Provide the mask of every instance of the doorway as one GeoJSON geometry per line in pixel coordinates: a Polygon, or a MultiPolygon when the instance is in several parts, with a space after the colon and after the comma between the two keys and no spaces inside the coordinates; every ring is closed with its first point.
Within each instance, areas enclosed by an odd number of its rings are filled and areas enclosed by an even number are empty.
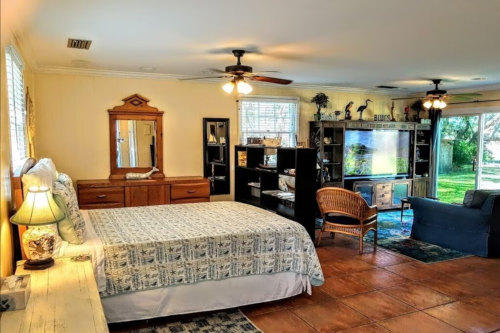
{"type": "Polygon", "coordinates": [[[443,116],[440,126],[440,140],[438,154],[437,196],[441,201],[449,203],[462,203],[466,191],[476,189],[500,189],[500,113],[484,113],[482,114],[443,116]]]}

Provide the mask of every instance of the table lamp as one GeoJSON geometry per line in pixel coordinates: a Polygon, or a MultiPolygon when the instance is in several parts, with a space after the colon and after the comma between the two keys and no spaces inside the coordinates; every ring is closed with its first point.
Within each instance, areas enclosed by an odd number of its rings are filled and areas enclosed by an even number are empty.
{"type": "Polygon", "coordinates": [[[10,219],[11,223],[29,227],[23,234],[22,239],[22,245],[25,253],[28,259],[24,264],[24,269],[35,270],[48,268],[54,264],[52,257],[56,238],[56,233],[50,228],[47,225],[62,221],[66,216],[57,205],[53,199],[51,191],[46,187],[41,187],[35,186],[29,188],[25,199],[23,203],[16,213],[10,219]]]}

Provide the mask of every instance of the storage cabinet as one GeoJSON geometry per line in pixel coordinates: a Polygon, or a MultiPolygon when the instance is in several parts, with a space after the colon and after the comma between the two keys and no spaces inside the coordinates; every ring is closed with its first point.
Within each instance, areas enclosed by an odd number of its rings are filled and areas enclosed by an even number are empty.
{"type": "Polygon", "coordinates": [[[379,210],[399,208],[401,207],[401,199],[409,196],[411,192],[412,180],[382,180],[378,181],[361,181],[352,183],[354,192],[360,192],[361,196],[366,200],[369,205],[377,205],[379,210]]]}
{"type": "Polygon", "coordinates": [[[80,209],[95,209],[146,206],[153,205],[205,202],[210,202],[210,188],[208,179],[201,177],[167,177],[162,179],[142,180],[81,180],[77,181],[78,198],[80,209]]]}

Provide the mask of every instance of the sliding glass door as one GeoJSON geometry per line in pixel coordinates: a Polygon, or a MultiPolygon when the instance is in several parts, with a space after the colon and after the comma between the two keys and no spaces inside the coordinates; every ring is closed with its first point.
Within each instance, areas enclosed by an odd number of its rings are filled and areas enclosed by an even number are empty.
{"type": "Polygon", "coordinates": [[[484,114],[443,116],[440,127],[440,139],[438,153],[437,197],[443,202],[452,203],[462,203],[465,191],[472,189],[500,189],[500,113],[482,113],[484,114]]]}
{"type": "Polygon", "coordinates": [[[483,134],[480,140],[480,145],[482,148],[482,156],[480,156],[478,164],[478,181],[477,188],[482,189],[500,189],[500,113],[491,113],[487,114],[484,114],[480,124],[483,129],[483,134]]]}
{"type": "Polygon", "coordinates": [[[442,117],[441,123],[440,143],[438,161],[438,171],[437,196],[441,201],[449,203],[458,202],[462,202],[466,191],[472,189],[476,189],[477,169],[477,159],[479,127],[479,115],[473,116],[462,116],[442,117]]]}

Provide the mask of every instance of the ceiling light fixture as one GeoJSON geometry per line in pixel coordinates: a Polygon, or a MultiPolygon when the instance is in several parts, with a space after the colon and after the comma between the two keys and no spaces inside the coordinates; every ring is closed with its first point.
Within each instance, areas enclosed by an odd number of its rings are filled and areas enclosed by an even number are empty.
{"type": "Polygon", "coordinates": [[[423,105],[424,107],[428,109],[432,107],[434,109],[442,109],[446,107],[447,105],[445,102],[438,98],[435,98],[431,100],[427,100],[423,105]]]}
{"type": "Polygon", "coordinates": [[[246,94],[250,93],[253,89],[248,83],[246,83],[242,77],[238,77],[234,79],[227,83],[222,87],[224,91],[225,91],[229,94],[233,91],[236,86],[238,93],[242,94],[246,94]]]}

